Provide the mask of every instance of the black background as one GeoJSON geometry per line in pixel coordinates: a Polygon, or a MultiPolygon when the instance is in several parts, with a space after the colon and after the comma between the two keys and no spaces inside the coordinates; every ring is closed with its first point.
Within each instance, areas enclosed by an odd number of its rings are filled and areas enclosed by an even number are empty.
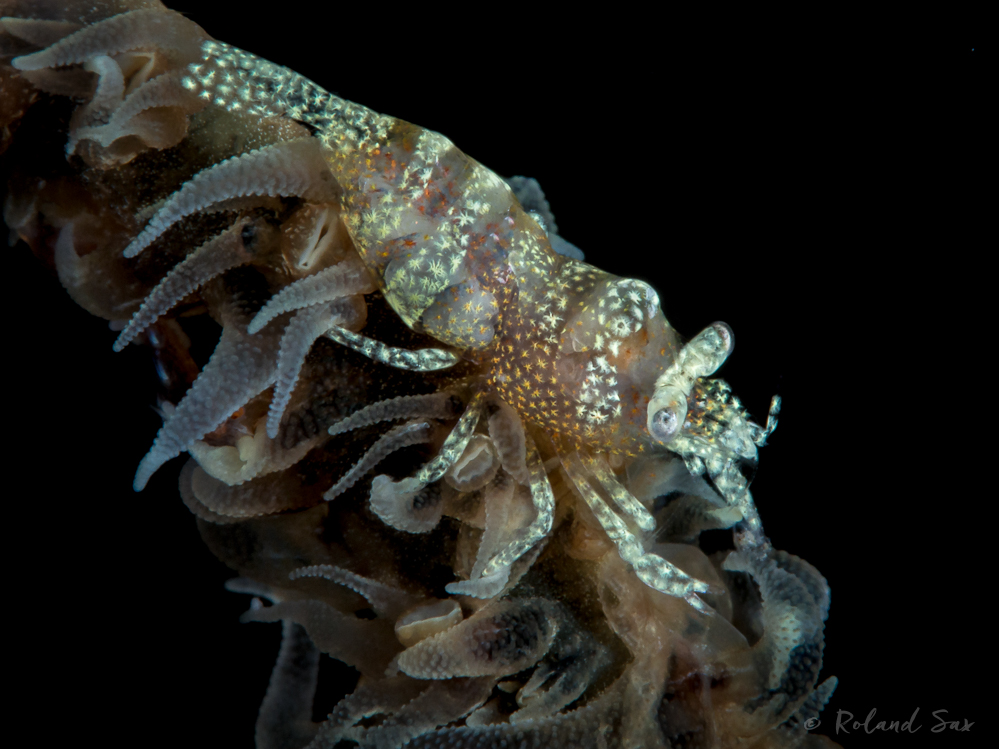
{"type": "MultiPolygon", "coordinates": [[[[563,236],[584,250],[588,263],[654,284],[669,321],[688,338],[718,318],[736,331],[736,350],[721,373],[760,420],[774,392],[785,398],[779,428],[764,451],[752,491],[773,544],[807,559],[828,577],[832,592],[824,673],[841,679],[819,732],[832,733],[837,710],[904,721],[919,707],[920,732],[911,736],[838,735],[843,746],[977,746],[992,732],[982,690],[994,672],[991,570],[984,565],[992,540],[994,390],[991,373],[994,232],[988,245],[976,226],[984,219],[984,62],[970,37],[859,34],[845,21],[754,17],[707,23],[639,15],[577,18],[550,25],[510,7],[489,21],[412,7],[410,15],[297,3],[263,17],[178,6],[215,37],[291,67],[344,97],[443,133],[500,175],[525,174],[541,181],[563,236]],[[931,734],[932,710],[976,722],[969,734],[931,734]]],[[[79,310],[23,246],[8,252],[10,304],[7,320],[8,547],[13,551],[7,641],[35,663],[24,684],[48,706],[44,737],[103,737],[108,745],[251,746],[256,713],[279,642],[279,626],[237,622],[248,600],[222,590],[231,573],[207,551],[176,491],[180,459],[160,470],[142,494],[132,493],[131,476],[160,424],[150,405],[157,389],[148,352],[137,346],[113,355],[106,323],[79,310]]]]}

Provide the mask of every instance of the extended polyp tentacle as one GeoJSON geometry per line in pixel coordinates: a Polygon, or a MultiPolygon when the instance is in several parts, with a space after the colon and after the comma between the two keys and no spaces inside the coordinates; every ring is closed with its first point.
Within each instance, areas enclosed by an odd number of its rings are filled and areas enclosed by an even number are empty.
{"type": "Polygon", "coordinates": [[[320,653],[303,627],[290,621],[283,621],[281,647],[260,708],[255,729],[255,741],[257,749],[284,749],[290,746],[302,746],[313,739],[319,726],[311,720],[312,708],[317,683],[320,653]]]}
{"type": "Polygon", "coordinates": [[[314,274],[298,280],[282,289],[269,299],[249,324],[248,333],[256,334],[275,318],[283,313],[329,302],[348,295],[366,294],[374,291],[376,287],[369,274],[359,260],[342,262],[314,274]]]}
{"type": "Polygon", "coordinates": [[[289,573],[289,579],[294,580],[305,577],[319,577],[349,588],[364,597],[371,605],[377,615],[394,621],[401,614],[416,603],[417,599],[404,591],[332,565],[323,564],[298,568],[289,573]]]}
{"type": "Polygon", "coordinates": [[[496,680],[491,678],[459,679],[433,682],[427,690],[399,709],[397,713],[388,717],[378,725],[367,728],[357,728],[347,733],[347,737],[359,741],[360,745],[390,749],[396,749],[409,743],[411,739],[424,734],[442,725],[448,724],[461,718],[486,701],[496,680]]]}
{"type": "Polygon", "coordinates": [[[421,641],[403,651],[396,660],[400,670],[413,678],[443,680],[466,676],[501,676],[516,673],[537,663],[548,651],[558,632],[560,620],[557,604],[543,598],[516,598],[491,602],[458,624],[421,641]]]}
{"type": "Polygon", "coordinates": [[[231,158],[200,172],[169,197],[141,232],[125,249],[124,257],[134,257],[181,219],[208,208],[221,201],[242,196],[295,196],[324,203],[335,198],[337,189],[333,178],[322,156],[320,144],[312,138],[300,138],[268,146],[231,158]]]}
{"type": "Polygon", "coordinates": [[[395,481],[385,474],[375,476],[372,481],[369,503],[371,509],[386,525],[405,532],[417,534],[431,532],[438,524],[442,516],[442,507],[440,492],[434,487],[428,487],[414,477],[408,477],[395,481]]]}
{"type": "Polygon", "coordinates": [[[552,489],[533,439],[526,435],[527,465],[532,502],[537,513],[534,519],[523,532],[521,537],[511,543],[486,564],[482,573],[483,577],[487,577],[512,564],[549,533],[552,526],[554,511],[554,499],[552,489]]]}
{"type": "Polygon", "coordinates": [[[195,460],[191,458],[181,470],[178,481],[181,498],[184,504],[194,515],[203,520],[215,524],[229,524],[237,522],[242,518],[234,518],[219,514],[203,503],[193,490],[192,483],[193,474],[200,468],[195,460]]]}
{"type": "Polygon", "coordinates": [[[328,501],[334,499],[352,486],[388,455],[404,447],[429,441],[431,434],[430,424],[425,421],[417,421],[395,427],[379,438],[354,466],[349,469],[323,496],[328,501]]]}
{"type": "Polygon", "coordinates": [[[193,459],[181,471],[181,489],[189,491],[197,504],[187,501],[188,505],[196,514],[214,522],[228,522],[278,513],[310,506],[318,503],[317,491],[306,485],[301,476],[294,472],[273,471],[236,484],[229,484],[212,475],[202,466],[198,464],[199,454],[196,442],[190,449],[193,459]],[[210,512],[213,517],[206,517],[204,511],[210,512]]]}
{"type": "MultiPolygon", "coordinates": [[[[124,77],[120,66],[111,58],[105,55],[98,55],[86,61],[83,68],[98,75],[97,86],[91,101],[77,110],[73,115],[72,122],[87,125],[107,119],[121,105],[125,87],[124,77]]],[[[75,149],[75,140],[71,135],[67,143],[66,152],[71,155],[75,149]]]]}
{"type": "MultiPolygon", "coordinates": [[[[761,598],[764,634],[752,648],[764,657],[761,665],[766,672],[767,684],[773,697],[781,697],[776,692],[784,692],[785,700],[775,703],[776,710],[783,712],[795,697],[803,698],[812,688],[821,666],[824,614],[822,596],[817,599],[810,589],[817,581],[810,580],[808,586],[795,574],[795,570],[781,568],[773,552],[754,550],[730,552],[723,564],[723,569],[735,572],[748,572],[758,585],[761,598]]],[[[828,585],[819,575],[817,580],[828,596],[828,585]]]]}
{"type": "Polygon", "coordinates": [[[328,431],[330,435],[336,435],[381,422],[406,418],[428,418],[445,419],[459,414],[460,402],[448,392],[436,392],[431,394],[402,396],[384,400],[366,406],[331,426],[328,431]]]}
{"type": "Polygon", "coordinates": [[[15,58],[11,63],[16,69],[28,71],[67,66],[82,63],[97,55],[111,55],[136,49],[155,48],[178,50],[195,58],[205,34],[200,27],[179,13],[161,9],[134,10],[119,14],[83,28],[62,38],[47,48],[31,54],[15,58]]]}
{"type": "Polygon", "coordinates": [[[114,113],[108,125],[101,128],[93,128],[93,132],[77,133],[77,139],[89,138],[97,140],[105,146],[121,135],[114,134],[114,130],[119,129],[137,115],[153,107],[176,106],[192,106],[192,95],[182,87],[175,73],[167,73],[155,77],[145,82],[125,97],[120,106],[114,113]]]}
{"type": "Polygon", "coordinates": [[[577,454],[573,454],[562,460],[562,464],[573,483],[608,536],[616,545],[622,559],[633,566],[639,578],[647,585],[666,594],[685,600],[694,608],[704,613],[711,613],[711,609],[695,593],[713,592],[709,584],[691,577],[659,556],[645,553],[640,542],[627,528],[623,521],[608,507],[588,482],[585,469],[577,454]]]}
{"type": "MultiPolygon", "coordinates": [[[[197,110],[204,104],[183,88],[176,74],[167,73],[148,80],[127,96],[114,110],[106,124],[87,124],[71,131],[66,148],[68,154],[72,154],[81,140],[92,140],[107,148],[117,139],[134,134],[142,134],[145,140],[153,140],[158,147],[167,147],[183,136],[183,132],[173,133],[168,138],[145,123],[141,123],[135,118],[153,108],[164,107],[177,107],[188,112],[197,110]]],[[[118,63],[113,63],[117,70],[118,63]]]]}
{"type": "Polygon", "coordinates": [[[604,489],[624,512],[635,521],[641,530],[648,532],[655,530],[656,524],[655,520],[649,511],[623,486],[619,482],[602,458],[593,456],[585,456],[583,461],[604,489]]]}
{"type": "Polygon", "coordinates": [[[281,592],[272,586],[247,577],[237,577],[228,579],[224,584],[226,591],[242,594],[251,595],[255,597],[264,598],[272,602],[276,602],[282,599],[281,592]]]}
{"type": "Polygon", "coordinates": [[[363,719],[379,714],[395,714],[398,710],[432,685],[428,682],[402,676],[359,684],[354,691],[339,702],[329,716],[328,720],[321,725],[315,739],[305,749],[331,749],[340,741],[347,738],[346,732],[363,719]]]}
{"type": "Polygon", "coordinates": [[[827,581],[816,568],[805,560],[781,550],[772,553],[772,557],[777,566],[792,574],[800,580],[814,600],[819,611],[821,620],[825,621],[828,615],[830,603],[830,591],[827,581]]]}
{"type": "Polygon", "coordinates": [[[276,328],[262,335],[248,336],[238,314],[231,310],[223,312],[224,325],[221,338],[212,356],[190,389],[169,416],[155,438],[153,446],[140,463],[133,484],[137,491],[142,490],[154,472],[167,461],[189,448],[192,444],[217,427],[235,411],[272,384],[276,377],[276,364],[281,328],[276,328]]]}
{"type": "Polygon", "coordinates": [[[277,437],[282,417],[298,381],[301,369],[314,342],[334,324],[345,324],[351,316],[352,310],[350,305],[338,301],[331,304],[320,304],[298,310],[289,322],[281,339],[274,392],[268,411],[266,426],[267,435],[273,440],[277,437]]]}
{"type": "Polygon", "coordinates": [[[80,24],[68,21],[46,20],[24,18],[2,17],[0,21],[0,26],[4,31],[37,47],[49,47],[59,40],[80,29],[80,24]]]}
{"type": "Polygon", "coordinates": [[[818,724],[818,717],[832,697],[838,683],[838,678],[832,675],[816,686],[813,692],[808,696],[790,719],[785,724],[787,730],[803,734],[813,726],[818,724]]]}
{"type": "Polygon", "coordinates": [[[317,599],[283,601],[269,607],[252,608],[241,616],[240,621],[270,622],[290,620],[302,625],[318,648],[332,657],[357,668],[364,675],[374,677],[382,676],[389,663],[398,650],[392,622],[384,619],[366,620],[342,613],[330,605],[317,599]]]}
{"type": "Polygon", "coordinates": [[[560,628],[560,632],[547,656],[537,667],[531,677],[517,693],[517,702],[522,707],[509,717],[510,723],[521,723],[554,715],[581,696],[611,660],[609,650],[588,633],[567,620],[560,628]]]}
{"type": "Polygon", "coordinates": [[[401,369],[416,371],[431,371],[448,368],[454,365],[460,360],[457,355],[444,349],[428,348],[416,350],[410,350],[393,347],[340,327],[333,327],[326,334],[329,338],[362,354],[375,361],[401,369]]]}
{"type": "Polygon", "coordinates": [[[475,726],[471,721],[462,726],[443,728],[411,743],[411,749],[437,749],[441,747],[474,747],[478,749],[505,749],[509,747],[571,747],[575,749],[604,749],[608,747],[662,747],[652,742],[623,744],[615,739],[622,733],[621,719],[625,679],[620,679],[601,696],[582,707],[552,716],[521,722],[500,722],[490,725],[475,726]]]}
{"type": "Polygon", "coordinates": [[[237,222],[231,227],[204,243],[171,270],[150,293],[122,331],[112,347],[116,351],[121,351],[137,336],[187,295],[199,288],[209,280],[232,268],[251,261],[252,256],[247,250],[244,235],[248,228],[252,232],[252,224],[248,222],[237,222]]]}

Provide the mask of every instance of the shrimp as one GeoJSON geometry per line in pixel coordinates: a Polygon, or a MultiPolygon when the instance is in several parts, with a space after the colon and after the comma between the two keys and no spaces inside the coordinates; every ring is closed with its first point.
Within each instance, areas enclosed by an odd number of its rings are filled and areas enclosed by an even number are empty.
{"type": "Polygon", "coordinates": [[[537,182],[502,178],[434,132],[346,101],[293,71],[211,38],[182,15],[145,4],[110,16],[92,8],[47,19],[2,19],[17,51],[4,71],[28,109],[40,92],[72,109],[51,127],[65,129],[63,167],[35,166],[24,147],[14,158],[5,218],[19,237],[52,261],[70,296],[118,330],[115,351],[144,340],[157,344],[165,379],[180,372],[177,396],[160,404],[164,422],[133,478],[137,492],[163,464],[186,451],[192,457],[180,474],[181,496],[209,539],[231,525],[279,520],[258,538],[263,560],[231,588],[255,596],[245,621],[284,621],[284,642],[258,726],[293,726],[300,744],[332,745],[344,737],[368,745],[398,746],[444,725],[456,738],[498,724],[547,720],[587,693],[588,704],[536,734],[559,742],[580,726],[604,726],[637,745],[653,745],[659,728],[630,710],[665,710],[668,632],[698,621],[697,652],[675,650],[705,673],[726,653],[759,711],[725,729],[739,741],[819,711],[836,682],[815,688],[829,588],[813,567],[770,546],[746,480],[777,421],[781,400],[775,397],[764,425],[755,423],[717,371],[733,351],[734,333],[718,321],[686,342],[667,320],[659,294],[648,283],[603,272],[559,236],[537,182]],[[357,668],[367,680],[321,729],[287,707],[308,689],[296,669],[314,670],[320,649],[357,668]],[[201,369],[190,362],[177,318],[206,311],[222,328],[215,352],[201,369]],[[548,593],[535,563],[555,557],[588,581],[589,599],[562,602],[571,591],[548,593]],[[733,529],[734,551],[716,562],[685,541],[713,528],[733,529]],[[450,567],[455,577],[436,586],[400,560],[420,543],[424,553],[450,567]],[[767,624],[753,647],[732,623],[734,605],[767,624]],[[515,686],[517,711],[493,693],[501,679],[533,668],[534,676],[515,686]],[[633,657],[599,696],[589,692],[615,660],[615,646],[633,657]],[[316,531],[339,517],[353,543],[341,547],[316,531]],[[359,618],[347,592],[368,602],[374,619],[359,618]],[[382,531],[404,540],[376,559],[382,531]],[[759,592],[734,593],[739,574],[756,580],[759,592]],[[387,712],[395,722],[362,725],[371,711],[387,712]],[[375,570],[368,575],[347,568],[357,559],[375,570]]]}

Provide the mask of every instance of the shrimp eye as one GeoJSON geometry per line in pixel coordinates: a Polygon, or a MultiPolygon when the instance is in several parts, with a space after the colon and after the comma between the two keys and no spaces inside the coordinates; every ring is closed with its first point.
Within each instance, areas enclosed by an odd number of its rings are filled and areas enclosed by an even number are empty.
{"type": "Polygon", "coordinates": [[[671,441],[678,431],[681,422],[674,408],[668,406],[655,412],[653,416],[648,422],[648,427],[651,434],[654,438],[660,441],[665,442],[671,441]]]}

